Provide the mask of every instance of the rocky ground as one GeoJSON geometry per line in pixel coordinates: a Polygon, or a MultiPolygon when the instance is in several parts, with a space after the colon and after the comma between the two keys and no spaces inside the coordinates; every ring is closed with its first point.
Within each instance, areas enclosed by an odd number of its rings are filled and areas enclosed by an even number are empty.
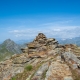
{"type": "Polygon", "coordinates": [[[47,38],[43,33],[39,33],[33,41],[33,42],[30,43],[26,45],[27,46],[23,49],[20,49],[24,52],[21,54],[17,54],[12,56],[10,59],[0,62],[0,80],[80,80],[80,47],[77,46],[72,44],[62,45],[59,44],[58,41],[57,41],[53,38],[47,38]]]}

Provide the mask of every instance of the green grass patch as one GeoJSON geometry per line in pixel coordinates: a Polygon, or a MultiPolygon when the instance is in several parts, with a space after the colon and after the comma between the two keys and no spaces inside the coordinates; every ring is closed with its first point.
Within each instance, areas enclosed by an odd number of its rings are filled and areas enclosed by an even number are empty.
{"type": "Polygon", "coordinates": [[[32,68],[32,64],[31,66],[30,64],[25,67],[25,68],[27,71],[31,71],[33,67],[32,68]]]}
{"type": "Polygon", "coordinates": [[[14,78],[13,76],[11,80],[16,80],[15,76],[14,78]]]}

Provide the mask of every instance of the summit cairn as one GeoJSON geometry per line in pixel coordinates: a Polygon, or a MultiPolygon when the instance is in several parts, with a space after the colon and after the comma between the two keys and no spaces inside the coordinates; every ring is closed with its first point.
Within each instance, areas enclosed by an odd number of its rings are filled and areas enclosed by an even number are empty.
{"type": "Polygon", "coordinates": [[[53,38],[47,38],[43,33],[39,33],[37,37],[36,35],[36,37],[33,41],[33,42],[28,43],[27,46],[27,50],[24,49],[22,50],[24,54],[25,52],[26,54],[26,50],[28,54],[29,55],[40,53],[38,55],[41,53],[42,54],[46,54],[47,52],[47,51],[55,49],[57,46],[58,48],[58,41],[57,41],[53,38]]]}
{"type": "Polygon", "coordinates": [[[47,39],[47,38],[43,33],[39,33],[38,36],[37,35],[33,42],[38,42],[40,44],[45,44],[47,39]]]}

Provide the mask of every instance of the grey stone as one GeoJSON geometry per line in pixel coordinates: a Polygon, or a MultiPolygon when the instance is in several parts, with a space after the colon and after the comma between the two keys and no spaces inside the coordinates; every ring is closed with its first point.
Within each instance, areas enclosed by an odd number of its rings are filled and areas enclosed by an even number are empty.
{"type": "Polygon", "coordinates": [[[72,80],[74,79],[70,76],[68,77],[64,77],[64,80],[72,80]]]}
{"type": "Polygon", "coordinates": [[[76,63],[79,64],[80,64],[80,61],[75,54],[68,52],[66,52],[62,54],[64,55],[64,56],[67,61],[72,60],[76,63]]]}
{"type": "Polygon", "coordinates": [[[42,65],[37,71],[34,75],[32,79],[35,79],[37,76],[38,80],[43,80],[41,79],[44,72],[45,71],[48,69],[48,63],[46,63],[42,65]]]}
{"type": "Polygon", "coordinates": [[[72,68],[75,69],[77,69],[77,67],[78,69],[77,64],[72,64],[72,68]]]}

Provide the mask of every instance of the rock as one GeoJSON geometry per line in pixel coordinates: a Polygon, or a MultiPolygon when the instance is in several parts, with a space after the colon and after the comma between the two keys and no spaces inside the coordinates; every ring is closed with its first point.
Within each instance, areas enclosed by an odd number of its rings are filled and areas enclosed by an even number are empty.
{"type": "Polygon", "coordinates": [[[80,64],[77,64],[78,69],[80,69],[80,64]]]}
{"type": "Polygon", "coordinates": [[[77,64],[72,64],[72,68],[75,69],[79,68],[78,67],[77,64]]]}
{"type": "Polygon", "coordinates": [[[73,61],[78,64],[80,64],[80,61],[75,54],[68,52],[66,52],[62,55],[64,55],[66,61],[72,60],[73,61]]]}
{"type": "Polygon", "coordinates": [[[37,37],[36,35],[36,37],[33,41],[33,42],[28,43],[27,46],[27,50],[26,49],[22,49],[23,53],[25,53],[27,51],[29,53],[27,54],[32,54],[39,53],[43,51],[45,52],[46,51],[47,53],[48,50],[52,50],[56,48],[57,46],[58,48],[58,40],[57,42],[54,38],[50,38],[48,39],[43,33],[39,33],[37,37]]]}
{"type": "Polygon", "coordinates": [[[32,62],[28,63],[34,65],[32,66],[36,66],[36,65],[41,63],[41,58],[36,58],[30,61],[32,62]]]}
{"type": "Polygon", "coordinates": [[[24,53],[28,53],[28,48],[26,46],[25,48],[21,48],[22,52],[24,53]]]}
{"type": "Polygon", "coordinates": [[[0,64],[0,73],[1,71],[0,76],[0,80],[7,80],[12,79],[10,78],[16,75],[16,74],[21,73],[24,71],[24,67],[21,65],[14,65],[12,60],[10,59],[11,60],[7,60],[1,63],[0,64]]]}
{"type": "Polygon", "coordinates": [[[24,56],[23,57],[21,56],[19,57],[14,58],[13,63],[16,64],[22,64],[30,61],[31,59],[24,56]]]}
{"type": "Polygon", "coordinates": [[[69,76],[68,77],[64,77],[64,80],[73,80],[73,78],[69,76]]]}
{"type": "Polygon", "coordinates": [[[19,73],[22,73],[24,71],[24,67],[15,67],[11,70],[12,76],[14,76],[19,73]]]}
{"type": "Polygon", "coordinates": [[[56,40],[54,38],[50,38],[46,40],[48,41],[46,42],[51,42],[56,40]]]}
{"type": "Polygon", "coordinates": [[[80,56],[76,57],[80,60],[80,56]]]}
{"type": "Polygon", "coordinates": [[[61,62],[61,56],[57,56],[56,59],[57,61],[61,62]]]}
{"type": "Polygon", "coordinates": [[[65,64],[63,64],[59,62],[52,62],[50,66],[49,67],[48,71],[47,71],[45,80],[63,80],[63,79],[65,80],[70,79],[68,80],[73,80],[71,71],[70,71],[69,67],[65,64]]]}
{"type": "Polygon", "coordinates": [[[34,80],[36,77],[36,80],[42,80],[43,73],[48,69],[49,63],[46,63],[42,65],[37,71],[34,75],[32,79],[30,80],[34,80]]]}
{"type": "Polygon", "coordinates": [[[45,41],[46,39],[46,37],[43,33],[39,33],[37,37],[36,35],[36,39],[34,41],[40,42],[38,41],[41,39],[45,41]]]}
{"type": "Polygon", "coordinates": [[[27,43],[27,47],[33,49],[35,49],[39,47],[38,45],[37,47],[37,43],[33,42],[32,42],[28,44],[27,43]]]}
{"type": "Polygon", "coordinates": [[[30,74],[30,76],[25,80],[30,80],[31,76],[30,74]]]}
{"type": "Polygon", "coordinates": [[[48,51],[48,55],[54,55],[52,56],[59,55],[63,52],[61,50],[63,49],[60,48],[56,48],[48,51]]]}
{"type": "Polygon", "coordinates": [[[48,55],[53,55],[53,56],[57,54],[57,51],[55,50],[50,50],[49,52],[48,50],[48,55]]]}

